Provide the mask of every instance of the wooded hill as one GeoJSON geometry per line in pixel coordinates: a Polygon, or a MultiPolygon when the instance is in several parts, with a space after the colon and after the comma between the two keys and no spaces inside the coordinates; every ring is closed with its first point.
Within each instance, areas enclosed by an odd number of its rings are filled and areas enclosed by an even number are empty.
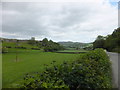
{"type": "Polygon", "coordinates": [[[72,48],[71,49],[73,48],[74,49],[82,49],[86,47],[92,46],[94,44],[90,43],[86,43],[76,42],[67,41],[69,42],[57,42],[61,45],[62,45],[68,49],[72,48]]]}

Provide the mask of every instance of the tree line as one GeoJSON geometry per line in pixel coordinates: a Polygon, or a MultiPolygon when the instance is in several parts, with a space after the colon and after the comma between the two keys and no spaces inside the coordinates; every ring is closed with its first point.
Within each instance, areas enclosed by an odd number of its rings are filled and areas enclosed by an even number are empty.
{"type": "Polygon", "coordinates": [[[60,50],[63,50],[65,48],[58,43],[51,41],[53,40],[47,40],[49,39],[45,38],[41,41],[37,41],[32,38],[33,39],[29,40],[28,44],[29,42],[29,44],[38,46],[40,48],[44,48],[42,49],[46,52],[52,52],[60,50]]]}
{"type": "Polygon", "coordinates": [[[94,49],[97,48],[103,48],[107,50],[107,51],[114,52],[119,52],[120,54],[120,27],[116,29],[115,29],[111,35],[103,36],[99,35],[93,43],[93,47],[94,49]]]}

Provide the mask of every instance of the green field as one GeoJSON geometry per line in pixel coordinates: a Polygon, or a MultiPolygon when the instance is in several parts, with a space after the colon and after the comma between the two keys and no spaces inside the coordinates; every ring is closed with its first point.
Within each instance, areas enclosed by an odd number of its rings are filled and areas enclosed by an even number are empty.
{"type": "Polygon", "coordinates": [[[28,44],[27,42],[19,42],[18,45],[16,45],[16,42],[4,42],[6,41],[2,42],[2,46],[5,47],[9,46],[10,47],[14,48],[14,47],[18,46],[19,47],[26,47],[27,49],[34,48],[38,48],[38,46],[28,44]]]}
{"type": "Polygon", "coordinates": [[[88,52],[85,50],[62,50],[60,51],[56,51],[59,52],[88,52]]]}
{"type": "Polygon", "coordinates": [[[16,49],[11,49],[10,48],[9,53],[6,53],[2,54],[2,63],[3,79],[3,83],[2,83],[4,88],[9,87],[15,87],[17,82],[18,84],[22,79],[24,75],[24,74],[29,73],[36,72],[40,72],[44,70],[44,64],[47,64],[52,65],[50,64],[53,60],[57,61],[56,64],[59,64],[63,62],[63,61],[67,61],[74,60],[80,56],[79,54],[66,54],[58,53],[44,52],[37,50],[17,49],[18,55],[18,60],[16,63],[16,52],[15,54],[16,49]]]}

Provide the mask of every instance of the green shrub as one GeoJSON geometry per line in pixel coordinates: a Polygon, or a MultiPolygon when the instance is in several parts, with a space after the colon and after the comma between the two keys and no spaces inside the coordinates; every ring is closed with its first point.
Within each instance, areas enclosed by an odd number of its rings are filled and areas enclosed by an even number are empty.
{"type": "Polygon", "coordinates": [[[27,89],[40,88],[68,88],[70,89],[75,88],[73,89],[82,88],[112,88],[111,77],[111,64],[108,58],[108,57],[104,51],[105,50],[100,49],[96,49],[98,50],[91,51],[87,53],[82,55],[79,59],[71,62],[63,62],[63,64],[59,65],[55,65],[55,61],[52,62],[53,66],[51,67],[49,67],[46,65],[45,71],[41,73],[37,73],[33,75],[28,75],[30,74],[25,75],[24,81],[24,85],[22,85],[22,87],[27,89]]]}

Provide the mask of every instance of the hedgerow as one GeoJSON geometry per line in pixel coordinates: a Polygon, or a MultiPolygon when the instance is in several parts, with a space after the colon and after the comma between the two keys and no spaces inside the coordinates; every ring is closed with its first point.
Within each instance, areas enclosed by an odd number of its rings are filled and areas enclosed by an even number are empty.
{"type": "Polygon", "coordinates": [[[81,55],[81,57],[77,60],[70,62],[63,62],[62,64],[58,65],[55,64],[56,61],[51,62],[52,66],[49,66],[45,65],[45,71],[41,73],[37,73],[32,75],[28,74],[25,75],[24,80],[24,84],[20,87],[28,89],[46,88],[67,88],[71,89],[84,88],[112,88],[111,77],[111,64],[108,57],[104,51],[103,49],[96,49],[96,50],[88,52],[88,53],[81,55]]]}

